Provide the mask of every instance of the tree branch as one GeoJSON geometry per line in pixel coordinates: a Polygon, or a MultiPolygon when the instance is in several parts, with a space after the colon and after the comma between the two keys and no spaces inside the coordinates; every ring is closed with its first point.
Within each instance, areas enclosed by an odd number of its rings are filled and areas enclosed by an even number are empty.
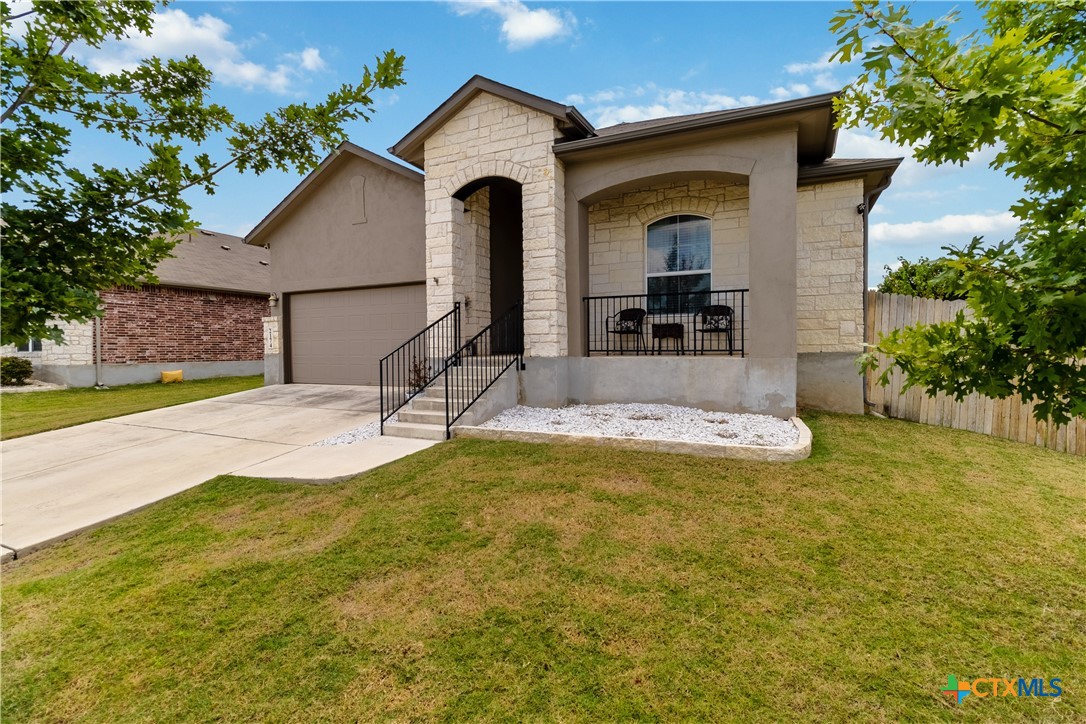
{"type": "Polygon", "coordinates": [[[932,71],[928,70],[912,53],[871,11],[865,10],[864,15],[877,27],[879,32],[887,36],[902,53],[919,68],[941,89],[949,93],[959,93],[959,89],[953,87],[946,84],[937,78],[932,71]]]}
{"type": "MultiPolygon", "coordinates": [[[[878,17],[869,11],[864,10],[864,15],[877,27],[879,32],[889,38],[907,59],[911,61],[927,75],[936,86],[948,93],[961,93],[960,89],[949,85],[938,78],[933,72],[926,68],[904,44],[882,23],[878,17]]],[[[1048,126],[1061,132],[1065,131],[1064,127],[1033,112],[1013,106],[1009,106],[1012,110],[1030,119],[1048,126]]],[[[1077,131],[1068,135],[1073,136],[1082,135],[1085,131],[1077,131]]]]}
{"type": "MultiPolygon", "coordinates": [[[[9,119],[20,106],[25,104],[36,91],[37,87],[34,85],[37,75],[44,64],[44,60],[36,66],[33,73],[27,75],[27,83],[13,102],[0,116],[0,124],[9,119]]],[[[69,40],[56,54],[57,59],[62,57],[75,40],[69,40]]],[[[56,40],[55,36],[49,46],[51,51],[56,40]]],[[[49,54],[45,56],[48,58],[49,54]]]]}
{"type": "Polygon", "coordinates": [[[37,12],[36,7],[30,10],[19,14],[9,16],[3,19],[4,22],[10,22],[10,21],[23,18],[33,14],[37,12]]]}

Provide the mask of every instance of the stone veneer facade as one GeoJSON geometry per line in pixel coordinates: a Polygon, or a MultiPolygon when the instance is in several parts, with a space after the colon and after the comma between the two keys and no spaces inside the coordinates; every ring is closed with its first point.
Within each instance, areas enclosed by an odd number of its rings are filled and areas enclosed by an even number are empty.
{"type": "Polygon", "coordinates": [[[454,302],[470,297],[474,307],[480,298],[475,285],[483,278],[479,267],[471,268],[465,262],[470,247],[478,244],[478,227],[465,217],[464,204],[453,196],[470,182],[490,177],[506,177],[521,184],[523,221],[524,327],[526,355],[544,357],[565,356],[568,348],[567,339],[563,168],[553,154],[553,142],[560,136],[554,117],[487,93],[480,93],[425,140],[426,256],[428,318],[433,321],[450,310],[454,302]]]}
{"type": "Polygon", "coordinates": [[[20,352],[13,346],[5,346],[0,349],[2,356],[14,356],[28,358],[37,365],[88,365],[94,363],[94,334],[93,323],[58,322],[57,325],[63,332],[65,344],[59,345],[49,340],[41,340],[41,352],[20,352]]]}
{"type": "Polygon", "coordinates": [[[863,301],[865,292],[863,215],[856,208],[864,202],[862,180],[855,179],[800,187],[797,202],[797,317],[798,353],[841,352],[856,353],[862,349],[864,332],[863,301]]]}
{"type": "MultiPolygon", "coordinates": [[[[712,220],[712,289],[740,289],[749,287],[749,195],[747,185],[695,180],[687,182],[652,185],[600,201],[589,206],[589,286],[591,295],[642,294],[646,291],[645,249],[647,224],[674,213],[706,216],[712,220]]],[[[863,218],[855,209],[863,200],[863,187],[860,179],[799,187],[797,221],[797,352],[857,352],[862,348],[863,248],[863,218]]],[[[759,330],[747,330],[748,341],[759,330]]]]}
{"type": "Polygon", "coordinates": [[[491,322],[490,269],[490,189],[485,187],[473,193],[465,202],[464,222],[462,232],[466,254],[463,265],[465,301],[469,302],[463,314],[465,328],[463,332],[465,337],[475,334],[491,322]]]}

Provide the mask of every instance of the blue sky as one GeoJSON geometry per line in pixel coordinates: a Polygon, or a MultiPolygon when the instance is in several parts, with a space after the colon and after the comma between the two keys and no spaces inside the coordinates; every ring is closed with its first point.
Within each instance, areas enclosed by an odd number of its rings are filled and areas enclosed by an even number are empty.
{"type": "MultiPolygon", "coordinates": [[[[834,43],[827,24],[841,3],[640,2],[636,3],[523,3],[518,0],[485,3],[231,2],[177,2],[161,11],[154,36],[114,44],[83,59],[103,69],[128,64],[145,55],[198,55],[217,75],[213,96],[247,120],[287,102],[316,100],[341,83],[354,80],[378,52],[393,48],[406,56],[406,86],[377,95],[378,111],[370,123],[358,122],[349,128],[352,141],[382,154],[476,72],[553,100],[573,103],[596,125],[725,108],[815,94],[843,87],[851,77],[850,68],[826,62],[834,43]]],[[[908,159],[872,214],[872,283],[880,279],[882,266],[898,257],[938,256],[944,244],[963,244],[976,233],[993,240],[1013,234],[1015,225],[1007,210],[1020,193],[1020,185],[985,167],[995,152],[983,152],[966,167],[923,167],[908,159]]],[[[189,196],[198,222],[207,228],[244,235],[300,181],[297,175],[271,173],[258,177],[223,174],[219,194],[189,196]]],[[[877,131],[841,131],[838,157],[907,156],[909,152],[879,139],[877,131]]],[[[963,13],[962,31],[974,28],[979,18],[973,6],[923,2],[913,9],[923,16],[941,15],[957,6],[963,13]]],[[[78,149],[80,155],[122,154],[122,148],[89,142],[78,149]]]]}

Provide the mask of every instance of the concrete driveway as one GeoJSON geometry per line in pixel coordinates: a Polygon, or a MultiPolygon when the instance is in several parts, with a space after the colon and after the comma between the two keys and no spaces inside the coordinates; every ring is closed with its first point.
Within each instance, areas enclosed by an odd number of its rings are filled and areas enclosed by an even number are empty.
{"type": "Polygon", "coordinates": [[[376,438],[344,446],[308,447],[312,443],[378,419],[378,390],[374,387],[326,385],[277,385],[1,442],[3,481],[3,520],[0,537],[4,558],[43,546],[199,484],[215,476],[229,473],[296,480],[328,480],[349,476],[425,448],[434,443],[400,438],[376,438]]]}

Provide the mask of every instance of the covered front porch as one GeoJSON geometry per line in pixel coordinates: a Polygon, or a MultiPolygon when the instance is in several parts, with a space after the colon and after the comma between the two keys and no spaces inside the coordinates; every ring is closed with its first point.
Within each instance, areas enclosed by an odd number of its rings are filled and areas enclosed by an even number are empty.
{"type": "Polygon", "coordinates": [[[722,355],[744,357],[746,353],[748,289],[731,289],[647,294],[627,294],[588,296],[583,298],[585,356],[662,355],[722,355]]]}

